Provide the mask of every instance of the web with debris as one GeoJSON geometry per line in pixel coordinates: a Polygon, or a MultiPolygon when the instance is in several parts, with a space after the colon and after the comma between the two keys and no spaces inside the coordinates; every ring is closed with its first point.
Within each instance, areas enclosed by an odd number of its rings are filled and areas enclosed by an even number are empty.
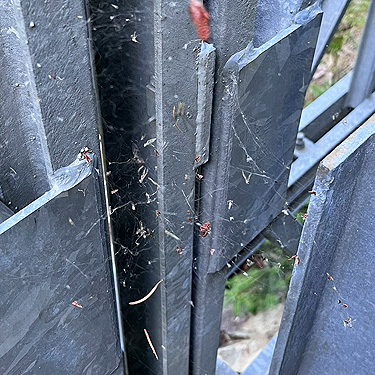
{"type": "MultiPolygon", "coordinates": [[[[124,4],[91,0],[91,23],[107,161],[107,177],[110,187],[110,211],[113,224],[125,327],[125,337],[130,373],[159,373],[162,364],[159,358],[173,351],[165,346],[170,330],[176,326],[182,333],[177,348],[189,353],[190,313],[195,309],[193,284],[205,283],[205,273],[232,273],[231,268],[239,269],[242,263],[242,276],[248,278],[246,267],[262,264],[271,257],[250,258],[261,240],[260,233],[279,215],[289,216],[301,204],[287,199],[287,182],[293,157],[294,137],[285,137],[286,132],[296,133],[310,73],[296,75],[297,70],[308,65],[313,52],[308,56],[297,42],[305,37],[304,30],[290,29],[277,40],[254,49],[249,40],[243,40],[228,53],[218,44],[213,105],[210,159],[206,165],[195,167],[201,156],[195,154],[195,120],[197,116],[195,73],[201,47],[199,40],[183,39],[172,42],[178,47],[170,48],[164,39],[161,44],[167,55],[159,57],[154,45],[154,21],[165,16],[154,11],[154,5],[140,5],[135,1],[124,4]],[[167,85],[181,87],[184,80],[192,80],[190,96],[175,91],[163,92],[163,80],[167,81],[168,68],[171,75],[167,85]],[[184,76],[173,77],[175,71],[184,72],[173,53],[168,56],[169,48],[178,55],[189,55],[185,61],[193,63],[184,76]],[[170,312],[162,311],[178,299],[177,307],[170,312]],[[270,101],[274,107],[271,115],[267,109],[270,101]],[[163,101],[162,95],[170,95],[170,99],[163,101]],[[169,320],[179,320],[170,326],[169,320]]],[[[271,263],[280,279],[289,279],[290,269],[286,264],[299,263],[299,258],[284,255],[271,263]]],[[[260,289],[269,287],[268,281],[260,281],[260,289]]],[[[283,239],[274,238],[275,243],[283,244],[283,239]]],[[[305,186],[297,181],[293,188],[305,186]]],[[[216,12],[211,1],[207,7],[216,12]]],[[[221,309],[222,299],[218,298],[217,305],[221,309]]],[[[286,288],[279,297],[284,300],[286,288]]],[[[170,2],[169,7],[174,8],[177,4],[170,2]]],[[[212,293],[208,289],[202,296],[212,293]]]]}

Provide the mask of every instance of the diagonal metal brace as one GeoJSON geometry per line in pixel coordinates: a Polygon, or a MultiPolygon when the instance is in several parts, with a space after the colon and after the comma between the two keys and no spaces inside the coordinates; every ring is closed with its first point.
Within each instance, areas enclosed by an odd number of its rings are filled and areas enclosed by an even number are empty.
{"type": "Polygon", "coordinates": [[[43,195],[9,218],[0,224],[0,234],[2,234],[28,216],[62,193],[68,191],[88,177],[92,172],[94,161],[94,153],[85,153],[85,157],[80,153],[74,162],[67,166],[59,169],[55,172],[51,179],[52,183],[52,189],[43,194],[43,195]]]}

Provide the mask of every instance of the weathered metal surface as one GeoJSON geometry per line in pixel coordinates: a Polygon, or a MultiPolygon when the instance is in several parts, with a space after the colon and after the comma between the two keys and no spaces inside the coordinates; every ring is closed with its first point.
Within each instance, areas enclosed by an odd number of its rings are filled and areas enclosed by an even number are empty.
{"type": "Polygon", "coordinates": [[[299,10],[305,8],[315,1],[291,0],[275,0],[271,2],[268,0],[258,0],[256,20],[255,26],[254,45],[258,47],[267,42],[274,37],[282,30],[288,28],[293,22],[295,16],[299,10]]]}
{"type": "Polygon", "coordinates": [[[0,177],[0,184],[1,190],[0,199],[14,210],[20,209],[48,190],[50,186],[49,176],[52,172],[51,162],[49,158],[36,86],[31,60],[28,47],[24,21],[19,3],[8,0],[1,3],[0,27],[0,54],[1,58],[0,81],[0,95],[1,99],[0,114],[0,136],[1,140],[0,155],[2,173],[0,177]]]}
{"type": "Polygon", "coordinates": [[[100,204],[98,197],[98,182],[96,177],[91,175],[85,179],[78,185],[48,202],[0,235],[0,266],[1,270],[0,283],[1,304],[0,309],[1,318],[0,341],[0,372],[5,375],[32,374],[38,375],[61,374],[124,374],[123,361],[115,309],[110,256],[105,238],[104,217],[98,217],[98,208],[100,204]],[[79,305],[73,306],[75,300],[79,305]]]}
{"type": "Polygon", "coordinates": [[[215,109],[221,121],[213,122],[212,131],[212,143],[213,150],[209,163],[204,166],[202,173],[200,210],[202,223],[211,222],[211,235],[205,238],[200,238],[198,246],[205,249],[215,249],[215,254],[209,258],[208,272],[214,272],[223,268],[226,263],[274,219],[284,209],[289,170],[293,157],[294,144],[305,93],[309,79],[309,72],[321,16],[318,10],[314,8],[299,13],[295,24],[258,49],[253,49],[251,45],[231,58],[226,65],[223,75],[226,89],[220,102],[220,108],[215,109]],[[254,87],[262,87],[262,91],[255,90],[254,87]],[[299,25],[298,20],[304,20],[299,25]],[[275,81],[275,76],[281,77],[275,81]]]}
{"type": "Polygon", "coordinates": [[[277,216],[284,207],[289,166],[292,161],[295,138],[310,70],[321,15],[318,8],[314,7],[296,15],[296,24],[279,33],[276,37],[259,48],[254,50],[252,44],[229,59],[223,68],[220,64],[220,48],[216,47],[219,58],[218,68],[221,80],[217,82],[215,94],[213,120],[211,132],[211,155],[208,163],[203,166],[198,206],[200,224],[210,223],[210,233],[206,236],[197,235],[194,257],[193,301],[194,305],[192,312],[191,370],[193,374],[214,373],[219,336],[223,295],[225,286],[226,264],[277,216]],[[260,93],[255,87],[262,87],[260,93]]]}
{"type": "Polygon", "coordinates": [[[367,124],[362,126],[322,161],[319,167],[314,187],[315,194],[311,199],[298,253],[301,262],[294,269],[270,373],[275,374],[325,374],[348,373],[371,374],[375,349],[373,342],[373,333],[370,328],[372,323],[374,292],[372,281],[374,277],[375,261],[373,249],[375,187],[375,124],[367,124]]]}
{"type": "Polygon", "coordinates": [[[211,125],[212,107],[214,83],[215,63],[215,49],[212,44],[202,43],[198,59],[198,74],[197,113],[196,124],[197,128],[196,141],[196,168],[207,162],[209,158],[209,150],[211,125]]]}
{"type": "Polygon", "coordinates": [[[55,170],[69,164],[75,157],[78,149],[87,146],[99,155],[97,136],[99,121],[96,104],[97,99],[92,74],[91,50],[85,1],[72,1],[66,2],[35,0],[23,0],[19,2],[22,10],[24,26],[26,31],[27,44],[31,59],[36,90],[52,167],[55,170]]]}
{"type": "Polygon", "coordinates": [[[92,75],[91,47],[84,1],[69,2],[19,1],[2,2],[0,20],[0,47],[2,58],[0,91],[3,99],[0,111],[1,158],[3,174],[0,179],[1,199],[11,207],[15,214],[2,205],[0,245],[2,252],[0,261],[3,272],[0,277],[2,320],[0,352],[0,373],[5,374],[54,374],[83,373],[124,374],[122,330],[116,319],[118,301],[116,267],[107,245],[107,223],[103,200],[103,175],[99,163],[95,163],[94,174],[89,177],[95,162],[84,157],[65,168],[75,158],[82,147],[87,146],[99,155],[98,129],[100,125],[100,118],[97,113],[95,85],[92,75]],[[71,306],[77,300],[84,308],[71,306]]]}
{"type": "Polygon", "coordinates": [[[78,157],[73,163],[66,167],[61,168],[54,173],[51,177],[51,181],[52,189],[43,194],[43,195],[9,218],[0,224],[0,235],[2,234],[39,209],[62,193],[71,189],[91,174],[93,162],[92,161],[92,153],[91,156],[86,156],[89,158],[90,162],[84,159],[82,160],[78,157]]]}
{"type": "Polygon", "coordinates": [[[372,93],[375,89],[375,50],[373,47],[375,43],[375,1],[372,0],[367,15],[366,23],[362,35],[361,43],[353,72],[353,76],[346,103],[350,107],[354,108],[372,93]]]}
{"type": "MultiPolygon", "coordinates": [[[[217,351],[219,344],[219,340],[220,328],[224,295],[226,281],[227,269],[224,269],[220,272],[203,274],[203,270],[207,269],[208,263],[202,264],[206,258],[196,259],[193,265],[195,276],[199,276],[200,280],[195,280],[193,289],[194,295],[192,315],[192,324],[191,351],[190,357],[191,363],[191,373],[195,375],[206,374],[215,374],[217,351]]],[[[209,252],[211,250],[204,249],[209,252]]]]}

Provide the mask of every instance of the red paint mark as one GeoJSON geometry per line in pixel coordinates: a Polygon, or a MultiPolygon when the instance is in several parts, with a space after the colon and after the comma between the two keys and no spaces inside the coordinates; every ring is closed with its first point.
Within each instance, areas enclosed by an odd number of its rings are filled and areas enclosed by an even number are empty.
{"type": "Polygon", "coordinates": [[[209,21],[210,17],[202,2],[197,0],[190,0],[190,5],[189,3],[188,11],[192,21],[195,25],[197,34],[199,38],[204,41],[208,41],[210,37],[210,32],[209,21]]]}

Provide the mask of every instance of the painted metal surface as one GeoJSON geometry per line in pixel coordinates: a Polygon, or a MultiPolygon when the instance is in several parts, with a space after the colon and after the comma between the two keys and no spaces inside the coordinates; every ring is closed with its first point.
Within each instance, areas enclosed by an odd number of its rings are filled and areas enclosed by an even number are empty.
{"type": "Polygon", "coordinates": [[[212,133],[212,144],[214,149],[209,162],[202,170],[201,195],[203,199],[200,204],[201,222],[211,222],[211,236],[199,239],[198,246],[202,248],[215,249],[215,254],[209,258],[208,272],[218,271],[280,213],[285,205],[287,183],[301,111],[309,77],[308,69],[313,55],[321,14],[313,7],[298,14],[303,23],[298,23],[281,32],[273,39],[258,49],[253,49],[251,45],[231,58],[224,68],[225,90],[221,102],[221,107],[216,109],[220,122],[213,122],[212,133]],[[261,84],[264,90],[260,93],[252,89],[261,84]],[[204,197],[212,197],[205,201],[204,197]],[[280,77],[275,82],[275,76],[280,77]]]}
{"type": "Polygon", "coordinates": [[[31,60],[36,90],[52,167],[55,170],[69,164],[75,157],[78,149],[88,145],[98,156],[100,154],[97,136],[100,119],[97,111],[95,85],[93,78],[91,50],[89,35],[89,27],[85,1],[71,1],[67,2],[34,0],[23,0],[17,3],[21,6],[23,18],[17,22],[23,22],[26,31],[27,45],[31,60]]]}
{"type": "Polygon", "coordinates": [[[304,227],[298,252],[300,264],[294,268],[293,274],[271,368],[270,374],[304,374],[341,373],[354,372],[360,374],[372,374],[374,350],[372,333],[370,327],[372,322],[374,291],[371,281],[374,276],[373,234],[374,230],[374,177],[375,125],[371,123],[362,126],[323,160],[319,167],[314,187],[316,195],[311,198],[306,222],[304,227]]]}
{"type": "Polygon", "coordinates": [[[300,180],[300,178],[312,168],[337,145],[341,142],[365,121],[375,112],[375,94],[373,94],[368,98],[366,99],[345,117],[333,128],[322,137],[315,143],[311,143],[307,144],[304,150],[300,150],[298,159],[292,164],[288,185],[291,186],[300,180]]]}
{"type": "Polygon", "coordinates": [[[20,1],[2,1],[0,16],[0,46],[2,63],[0,85],[2,101],[0,111],[1,159],[0,198],[9,208],[1,204],[0,260],[2,272],[0,277],[2,326],[0,334],[0,374],[24,374],[123,374],[125,370],[121,324],[118,320],[118,299],[116,266],[108,244],[108,229],[104,199],[104,177],[100,163],[91,159],[93,152],[75,159],[81,148],[86,146],[100,155],[98,136],[100,125],[95,85],[92,72],[91,49],[85,1],[68,2],[20,1]]]}
{"type": "MultiPolygon", "coordinates": [[[[24,216],[22,221],[9,219],[0,225],[2,227],[9,221],[13,221],[15,225],[8,227],[0,236],[0,266],[1,270],[0,283],[1,298],[0,311],[2,317],[0,335],[0,372],[5,375],[32,374],[40,375],[49,374],[124,374],[123,358],[115,309],[110,255],[105,236],[105,219],[97,216],[101,201],[98,197],[98,179],[91,175],[74,187],[39,206],[38,210],[32,212],[26,208],[15,215],[24,216]]],[[[75,172],[76,181],[80,180],[80,172],[72,168],[71,178],[75,172]]],[[[61,191],[68,187],[62,183],[61,191]]],[[[80,163],[89,164],[85,160],[80,163]]]]}
{"type": "Polygon", "coordinates": [[[52,186],[51,190],[50,190],[18,212],[7,219],[0,224],[0,235],[2,234],[39,209],[62,193],[68,191],[78,184],[92,173],[93,165],[92,159],[94,154],[91,154],[91,157],[87,155],[89,162],[83,158],[77,157],[75,161],[70,165],[59,169],[51,176],[52,186]]]}
{"type": "Polygon", "coordinates": [[[293,156],[293,151],[301,112],[321,16],[319,8],[314,6],[297,14],[295,24],[282,31],[275,38],[256,49],[251,43],[243,50],[230,57],[220,72],[221,82],[217,84],[211,133],[211,153],[209,161],[202,169],[203,178],[200,183],[199,217],[201,223],[210,223],[210,234],[206,236],[197,235],[194,261],[192,327],[191,350],[191,368],[193,374],[214,373],[218,343],[227,263],[264,229],[284,209],[289,169],[293,156]],[[252,89],[260,85],[264,88],[260,93],[252,89]],[[225,88],[220,91],[220,84],[225,88]]]}
{"type": "MultiPolygon", "coordinates": [[[[271,2],[265,0],[205,1],[211,17],[211,40],[200,44],[187,12],[188,1],[156,0],[152,2],[90,0],[89,12],[84,2],[33,2],[5,1],[0,18],[0,46],[5,68],[0,71],[0,92],[6,99],[0,109],[0,136],[8,141],[0,149],[3,173],[0,182],[0,227],[0,244],[5,253],[0,259],[7,271],[0,279],[6,302],[2,307],[6,321],[19,325],[23,337],[12,338],[5,327],[0,363],[1,373],[16,374],[29,371],[38,374],[56,373],[60,365],[66,373],[126,373],[122,357],[123,345],[121,321],[118,327],[115,315],[123,317],[131,374],[214,374],[216,364],[223,371],[232,371],[215,362],[226,276],[233,271],[233,264],[255,251],[267,235],[293,255],[301,228],[286,213],[310,187],[318,161],[374,112],[372,95],[347,116],[347,92],[358,93],[350,74],[303,112],[300,128],[306,135],[304,148],[294,152],[298,159],[292,164],[294,145],[321,17],[319,1],[283,0],[271,2]],[[98,130],[100,123],[90,40],[95,44],[95,60],[107,155],[111,202],[103,208],[102,166],[95,169],[83,159],[68,173],[79,174],[74,184],[56,190],[56,171],[72,161],[81,147],[88,146],[99,154],[98,130]],[[122,314],[118,308],[120,304],[116,266],[113,261],[115,252],[121,269],[122,314]],[[159,280],[160,286],[146,302],[134,306],[128,304],[146,295],[159,280]],[[113,222],[114,232],[104,230],[106,214],[113,222]],[[147,331],[157,354],[156,358],[143,331],[147,331]],[[83,309],[70,304],[77,299],[83,309]],[[208,236],[201,229],[209,223],[208,236]],[[69,368],[67,358],[75,356],[69,368]],[[92,33],[88,27],[89,18],[92,22],[92,33]],[[107,250],[108,237],[113,241],[107,250]]],[[[372,19],[368,20],[359,60],[371,63],[373,54],[366,43],[371,42],[372,19]]],[[[315,61],[347,3],[334,10],[340,14],[320,33],[315,61]]],[[[358,62],[355,75],[358,85],[373,68],[358,62]]]]}
{"type": "Polygon", "coordinates": [[[276,0],[271,2],[267,0],[258,0],[255,26],[254,45],[258,47],[267,42],[274,37],[282,30],[288,28],[293,22],[294,18],[298,11],[304,9],[316,1],[302,0],[276,0]]]}

